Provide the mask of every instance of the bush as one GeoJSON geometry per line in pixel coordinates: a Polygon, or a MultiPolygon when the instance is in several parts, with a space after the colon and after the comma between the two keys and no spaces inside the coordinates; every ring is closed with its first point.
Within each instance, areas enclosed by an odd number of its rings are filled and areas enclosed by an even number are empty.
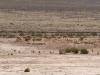
{"type": "Polygon", "coordinates": [[[15,35],[14,34],[10,34],[9,33],[8,38],[15,38],[15,35]]]}
{"type": "Polygon", "coordinates": [[[74,54],[78,54],[78,51],[80,51],[76,48],[71,48],[71,50],[74,54]]]}
{"type": "Polygon", "coordinates": [[[13,55],[13,53],[10,54],[13,55]]]}
{"type": "Polygon", "coordinates": [[[97,52],[97,55],[99,55],[99,52],[97,52]]]}
{"type": "Polygon", "coordinates": [[[34,53],[34,51],[30,51],[33,53],[34,53]]]}
{"type": "Polygon", "coordinates": [[[35,41],[41,41],[42,39],[43,38],[39,38],[35,39],[35,41]]]}
{"type": "Polygon", "coordinates": [[[78,51],[78,49],[73,47],[74,48],[68,48],[64,49],[66,50],[66,53],[70,53],[73,52],[74,54],[78,54],[79,49],[78,51]]]}
{"type": "Polygon", "coordinates": [[[66,53],[70,53],[71,51],[71,49],[69,48],[67,48],[65,49],[66,53]]]}
{"type": "Polygon", "coordinates": [[[23,71],[26,72],[30,72],[30,70],[31,69],[27,68],[23,71]]]}
{"type": "Polygon", "coordinates": [[[21,51],[17,52],[20,53],[20,52],[21,51]]]}
{"type": "Polygon", "coordinates": [[[69,48],[61,49],[59,50],[59,54],[63,54],[70,53],[78,54],[79,50],[78,49],[73,47],[74,48],[69,48]]]}
{"type": "Polygon", "coordinates": [[[72,47],[74,48],[69,48],[61,49],[59,50],[59,54],[63,54],[70,53],[78,54],[79,50],[81,52],[81,54],[88,54],[89,53],[87,49],[85,49],[85,48],[80,50],[79,49],[72,47]]]}
{"type": "Polygon", "coordinates": [[[25,33],[21,32],[20,31],[19,36],[24,36],[24,34],[25,33]]]}
{"type": "Polygon", "coordinates": [[[40,53],[40,51],[37,52],[40,53]]]}
{"type": "Polygon", "coordinates": [[[79,40],[82,41],[83,41],[84,37],[80,37],[79,40]]]}
{"type": "Polygon", "coordinates": [[[13,51],[16,52],[16,50],[13,51]]]}
{"type": "Polygon", "coordinates": [[[81,54],[88,54],[89,53],[87,49],[81,49],[81,54]]]}
{"type": "Polygon", "coordinates": [[[66,54],[66,50],[64,49],[60,49],[59,52],[59,54],[66,54]]]}
{"type": "Polygon", "coordinates": [[[35,34],[35,36],[40,37],[42,37],[42,33],[39,33],[35,34]]]}

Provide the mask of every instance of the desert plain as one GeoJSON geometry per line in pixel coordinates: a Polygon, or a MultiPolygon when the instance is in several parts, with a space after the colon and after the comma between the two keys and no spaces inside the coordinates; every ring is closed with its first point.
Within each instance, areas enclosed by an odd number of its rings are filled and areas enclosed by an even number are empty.
{"type": "Polygon", "coordinates": [[[100,0],[49,0],[0,0],[0,75],[100,75],[100,0]],[[76,53],[71,52],[67,53],[61,49],[66,49],[64,48],[75,48],[79,49],[76,53]],[[88,50],[88,54],[82,54],[80,49],[84,49],[88,50]],[[25,36],[31,36],[31,39],[26,39],[26,42],[25,40],[25,36]],[[30,72],[24,72],[26,68],[29,68],[30,72]],[[39,33],[39,37],[33,35],[37,34],[39,33]],[[57,36],[51,36],[51,34],[55,34],[57,36]],[[61,50],[65,53],[60,53],[60,50],[61,50]],[[68,36],[67,33],[72,35],[68,36]],[[60,33],[62,35],[57,35],[60,33]],[[43,34],[42,37],[41,36],[40,38],[41,34],[43,34]],[[75,34],[79,34],[78,36],[75,34]]]}
{"type": "Polygon", "coordinates": [[[0,38],[0,71],[0,75],[24,75],[22,74],[27,75],[99,75],[100,73],[100,55],[97,53],[100,53],[100,46],[99,37],[92,37],[87,38],[84,38],[83,42],[81,43],[76,43],[76,41],[79,41],[79,38],[64,38],[54,39],[48,40],[45,38],[44,38],[40,41],[34,41],[30,40],[29,42],[22,41],[18,42],[16,42],[16,38],[0,38]],[[69,53],[63,54],[59,54],[59,48],[70,47],[82,48],[86,48],[89,52],[88,54],[82,54],[78,53],[78,54],[69,53]],[[23,71],[27,68],[30,68],[30,72],[25,72],[23,71]],[[91,43],[85,43],[86,40],[91,43]],[[68,40],[72,40],[73,41],[68,41],[68,40]],[[41,44],[42,43],[44,44],[41,44]]]}

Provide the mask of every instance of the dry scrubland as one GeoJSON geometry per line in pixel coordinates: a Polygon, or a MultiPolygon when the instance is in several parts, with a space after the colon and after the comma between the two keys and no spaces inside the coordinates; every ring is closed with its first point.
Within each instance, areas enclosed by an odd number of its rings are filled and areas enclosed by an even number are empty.
{"type": "Polygon", "coordinates": [[[100,74],[99,69],[100,71],[100,59],[99,55],[100,51],[100,38],[97,36],[87,37],[83,39],[85,40],[80,41],[78,37],[76,38],[72,38],[66,37],[68,38],[52,38],[49,40],[46,38],[42,38],[42,40],[40,41],[34,41],[31,39],[30,41],[26,42],[24,40],[22,41],[16,41],[16,38],[0,38],[0,71],[0,75],[14,75],[12,74],[19,75],[54,75],[98,75],[100,74]],[[80,52],[77,53],[79,54],[69,53],[59,54],[59,49],[64,48],[68,48],[70,47],[75,47],[79,49],[84,48],[85,48],[90,52],[87,54],[80,54],[80,52]],[[30,72],[25,72],[23,71],[27,68],[31,69],[30,70],[30,72]],[[41,44],[42,43],[44,44],[41,44]]]}
{"type": "MultiPolygon", "coordinates": [[[[100,32],[100,0],[0,0],[0,75],[100,75],[100,54],[99,56],[100,50],[100,37],[95,35],[96,36],[85,36],[84,39],[80,39],[80,37],[78,36],[70,37],[56,36],[58,37],[53,36],[53,38],[51,38],[45,37],[47,38],[40,37],[34,40],[34,35],[30,41],[18,40],[20,41],[16,40],[15,36],[17,36],[20,31],[21,35],[23,30],[23,32],[31,32],[32,34],[35,32],[100,32]],[[78,54],[73,53],[72,51],[68,53],[65,52],[67,52],[66,48],[72,48],[74,47],[80,50],[78,50],[78,54]],[[81,54],[81,48],[85,48],[87,49],[89,53],[87,54],[81,54]],[[29,68],[30,72],[24,72],[25,68],[29,68]],[[14,33],[17,32],[19,32],[18,33],[14,33]],[[61,53],[58,52],[61,51],[61,53]]],[[[29,35],[28,33],[25,34],[29,35]]],[[[20,38],[20,35],[19,37],[16,38],[20,38]]]]}

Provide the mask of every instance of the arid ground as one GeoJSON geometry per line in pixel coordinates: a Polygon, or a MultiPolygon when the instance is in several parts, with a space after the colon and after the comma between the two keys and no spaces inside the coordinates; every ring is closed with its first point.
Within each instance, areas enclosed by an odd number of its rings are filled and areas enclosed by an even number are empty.
{"type": "Polygon", "coordinates": [[[100,73],[100,57],[98,53],[100,53],[100,46],[99,37],[92,37],[94,38],[88,37],[90,38],[84,38],[83,42],[81,43],[79,42],[79,38],[68,38],[62,39],[62,38],[54,40],[55,39],[52,39],[49,41],[45,39],[42,39],[42,41],[32,41],[26,42],[24,41],[20,42],[16,42],[16,39],[14,38],[0,38],[0,71],[0,75],[24,75],[22,74],[27,75],[99,75],[100,73]],[[59,54],[59,48],[69,47],[86,48],[89,52],[89,54],[79,54],[81,53],[75,54],[71,53],[63,54],[59,54]],[[27,67],[30,68],[30,72],[24,72],[24,71],[27,67]],[[88,42],[88,44],[85,44],[86,39],[88,42]],[[38,44],[41,43],[46,43],[42,45],[40,45],[38,44]],[[75,41],[78,41],[78,43],[75,43],[75,41]],[[67,40],[69,39],[70,41],[67,40]]]}
{"type": "Polygon", "coordinates": [[[100,75],[100,36],[99,38],[100,32],[100,0],[0,0],[0,75],[100,75]],[[26,42],[26,41],[21,40],[20,37],[17,37],[22,41],[16,41],[15,35],[16,36],[17,36],[19,32],[20,36],[23,36],[22,33],[28,34],[38,33],[36,32],[57,33],[82,32],[89,33],[89,32],[93,33],[93,35],[86,37],[82,40],[80,42],[79,38],[81,37],[64,37],[66,38],[61,37],[48,39],[50,38],[43,38],[43,36],[41,41],[40,38],[36,41],[35,42],[32,38],[31,40],[26,42]],[[86,48],[87,49],[89,53],[87,54],[81,54],[80,51],[76,54],[72,53],[59,54],[59,50],[63,48],[71,48],[69,47],[74,47],[78,49],[86,48]],[[31,72],[24,72],[25,68],[29,68],[31,72]],[[94,36],[94,33],[98,34],[94,36]]]}

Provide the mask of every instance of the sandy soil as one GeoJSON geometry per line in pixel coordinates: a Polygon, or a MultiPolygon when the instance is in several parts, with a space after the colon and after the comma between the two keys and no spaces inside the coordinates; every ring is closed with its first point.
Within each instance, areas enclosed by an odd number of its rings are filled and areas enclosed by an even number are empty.
{"type": "MultiPolygon", "coordinates": [[[[59,48],[63,47],[63,46],[74,46],[78,44],[73,44],[72,42],[68,42],[57,41],[55,42],[51,40],[52,41],[48,41],[47,40],[46,45],[36,45],[28,44],[24,42],[24,45],[23,42],[15,42],[15,38],[13,39],[9,38],[9,39],[4,38],[0,38],[0,71],[0,75],[100,75],[100,71],[99,73],[100,67],[100,58],[98,54],[97,56],[97,51],[98,53],[100,49],[100,45],[97,45],[98,44],[100,44],[100,43],[96,43],[96,45],[97,46],[93,46],[91,43],[89,46],[82,44],[80,46],[83,45],[87,47],[89,51],[89,54],[85,55],[81,54],[72,54],[60,55],[59,52],[59,48]],[[27,67],[30,68],[31,71],[27,73],[24,72],[24,71],[27,67]],[[91,51],[93,48],[94,52],[91,51]],[[66,44],[66,43],[69,43],[67,45],[66,44]],[[62,44],[62,47],[61,45],[62,44]],[[59,46],[61,47],[58,47],[59,46]],[[12,54],[14,55],[11,55],[12,54]]],[[[97,38],[91,38],[93,42],[93,39],[96,41],[97,38]]],[[[77,39],[79,38],[70,38],[73,40],[77,39]]],[[[39,41],[41,42],[45,42],[46,41],[39,41]]],[[[88,39],[90,39],[89,37],[88,39]]],[[[79,47],[79,45],[77,46],[79,47]]]]}

